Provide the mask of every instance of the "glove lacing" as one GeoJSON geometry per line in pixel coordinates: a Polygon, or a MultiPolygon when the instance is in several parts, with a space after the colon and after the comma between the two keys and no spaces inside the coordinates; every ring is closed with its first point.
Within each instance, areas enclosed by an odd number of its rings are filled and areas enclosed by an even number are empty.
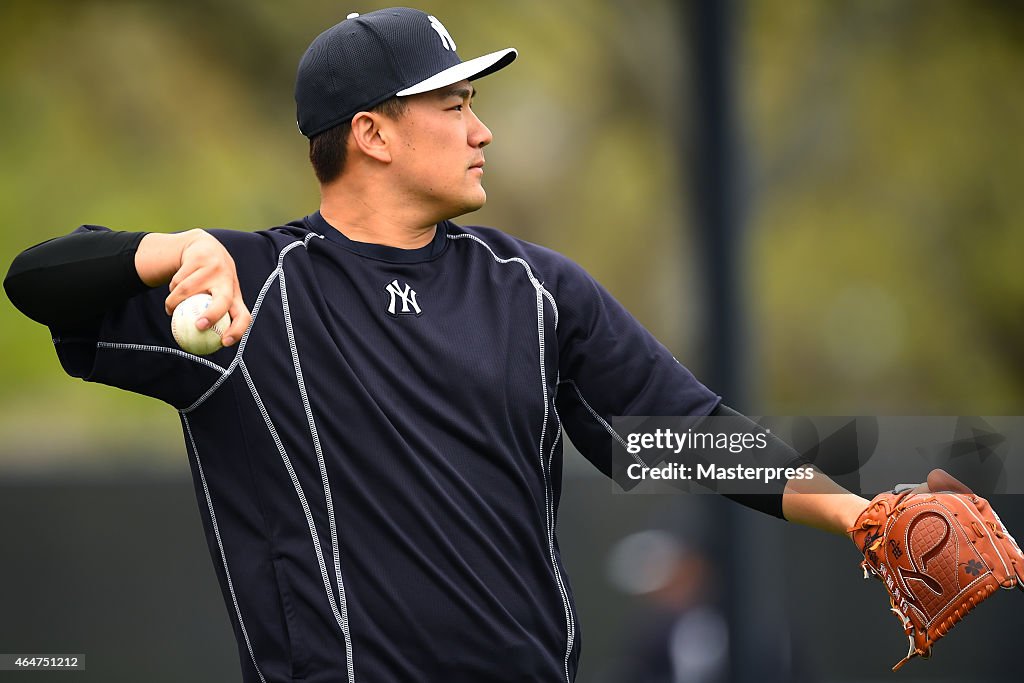
{"type": "MultiPolygon", "coordinates": [[[[983,585],[977,590],[965,596],[963,602],[955,609],[953,613],[935,627],[938,638],[945,636],[953,626],[960,621],[979,604],[998,589],[993,585],[983,585]]],[[[907,655],[892,668],[894,672],[899,670],[904,664],[915,656],[926,658],[931,656],[931,646],[930,642],[925,649],[918,649],[915,642],[913,625],[909,618],[897,607],[894,601],[890,598],[891,609],[901,620],[909,641],[909,649],[907,655]]],[[[924,635],[927,639],[927,629],[924,635]]]]}

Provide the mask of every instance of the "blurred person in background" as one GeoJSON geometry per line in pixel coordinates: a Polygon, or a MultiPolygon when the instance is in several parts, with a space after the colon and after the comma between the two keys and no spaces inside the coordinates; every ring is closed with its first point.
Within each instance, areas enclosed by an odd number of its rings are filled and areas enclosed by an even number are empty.
{"type": "Polygon", "coordinates": [[[729,630],[724,611],[719,605],[716,581],[718,570],[709,556],[699,548],[666,531],[652,529],[632,534],[620,540],[611,551],[608,560],[609,580],[624,593],[643,599],[644,607],[624,631],[624,651],[613,680],[619,683],[724,683],[729,680],[729,630]]]}

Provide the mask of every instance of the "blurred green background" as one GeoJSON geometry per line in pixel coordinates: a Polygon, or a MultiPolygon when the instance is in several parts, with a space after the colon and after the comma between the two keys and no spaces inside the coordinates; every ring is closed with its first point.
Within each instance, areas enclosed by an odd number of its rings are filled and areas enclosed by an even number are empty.
{"type": "MultiPolygon", "coordinates": [[[[749,411],[760,414],[1020,414],[1024,408],[1024,281],[1019,263],[1024,252],[1024,87],[1024,3],[989,0],[751,0],[736,3],[734,57],[743,178],[743,291],[748,310],[749,411]]],[[[351,11],[366,12],[389,4],[258,0],[3,0],[0,9],[0,258],[5,267],[20,250],[88,222],[131,230],[173,231],[196,227],[265,228],[315,211],[318,197],[304,139],[295,129],[292,90],[296,61],[312,38],[351,11]]],[[[665,0],[438,1],[417,5],[442,19],[465,58],[510,45],[521,51],[514,66],[480,82],[476,110],[496,135],[488,153],[488,206],[460,222],[491,225],[562,252],[585,266],[700,377],[715,341],[704,334],[707,268],[696,249],[692,162],[694,109],[686,5],[665,0]]],[[[177,417],[166,405],[64,377],[44,328],[22,317],[0,296],[0,477],[153,471],[175,477],[187,472],[177,417]]]]}
{"type": "MultiPolygon", "coordinates": [[[[1024,277],[1020,277],[1024,164],[1024,4],[995,1],[924,0],[837,2],[763,0],[737,4],[736,79],[747,189],[744,293],[749,301],[752,409],[763,414],[1018,414],[1024,402],[1024,277]]],[[[319,200],[302,138],[295,129],[292,90],[296,60],[311,39],[350,9],[333,2],[279,2],[268,0],[6,0],[0,4],[0,214],[0,261],[6,264],[25,247],[90,222],[118,228],[169,231],[200,227],[264,228],[312,212],[319,200]]],[[[701,333],[704,267],[694,252],[688,152],[692,114],[684,13],[667,1],[568,0],[567,2],[430,2],[423,6],[443,18],[467,57],[511,44],[522,51],[516,66],[479,83],[478,111],[496,135],[488,154],[488,206],[462,221],[493,225],[561,251],[586,266],[699,376],[709,340],[701,333]]],[[[112,461],[141,443],[178,461],[178,422],[163,405],[63,378],[42,328],[17,314],[5,298],[0,303],[0,435],[4,468],[42,468],[87,442],[112,461]]]]}

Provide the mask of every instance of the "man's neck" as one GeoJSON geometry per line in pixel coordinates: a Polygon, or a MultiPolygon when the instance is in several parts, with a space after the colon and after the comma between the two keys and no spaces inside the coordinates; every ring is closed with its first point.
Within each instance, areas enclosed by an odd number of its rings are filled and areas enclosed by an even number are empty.
{"type": "Polygon", "coordinates": [[[325,221],[352,241],[376,244],[404,249],[414,249],[426,246],[434,237],[437,225],[437,221],[426,221],[421,217],[408,215],[399,208],[382,210],[362,196],[355,196],[339,188],[331,188],[331,191],[322,190],[320,212],[325,221]]]}

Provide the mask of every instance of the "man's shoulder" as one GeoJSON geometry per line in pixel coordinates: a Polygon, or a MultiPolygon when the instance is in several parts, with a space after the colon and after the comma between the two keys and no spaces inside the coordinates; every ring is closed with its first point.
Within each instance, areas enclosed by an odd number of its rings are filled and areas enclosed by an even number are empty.
{"type": "Polygon", "coordinates": [[[290,245],[305,242],[313,230],[305,224],[303,218],[285,224],[262,229],[252,230],[225,228],[209,228],[205,230],[215,237],[232,252],[239,251],[249,255],[254,255],[258,253],[275,256],[290,245]]]}
{"type": "Polygon", "coordinates": [[[295,248],[306,245],[312,232],[300,219],[285,224],[257,230],[232,229],[228,228],[207,228],[206,231],[216,238],[231,254],[240,277],[247,281],[250,285],[271,273],[281,264],[282,255],[292,252],[292,260],[295,256],[295,248]]]}
{"type": "Polygon", "coordinates": [[[312,230],[302,218],[287,223],[271,227],[253,230],[229,228],[209,228],[205,230],[223,242],[245,244],[275,244],[284,246],[297,241],[304,241],[312,230]]]}
{"type": "Polygon", "coordinates": [[[553,277],[560,272],[580,268],[571,259],[550,248],[518,238],[496,228],[475,225],[463,226],[448,221],[445,225],[448,237],[451,241],[466,240],[472,241],[487,251],[494,260],[504,262],[516,259],[523,261],[525,265],[536,271],[537,276],[542,280],[553,277]]]}

